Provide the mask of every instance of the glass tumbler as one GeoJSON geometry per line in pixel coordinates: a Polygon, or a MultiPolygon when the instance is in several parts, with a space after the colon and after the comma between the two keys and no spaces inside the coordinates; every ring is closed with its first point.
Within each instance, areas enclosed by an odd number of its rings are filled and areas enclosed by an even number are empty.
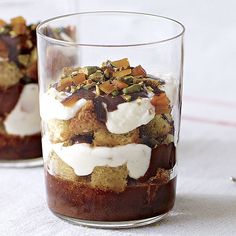
{"type": "Polygon", "coordinates": [[[36,37],[36,25],[45,18],[51,17],[76,11],[76,1],[70,0],[66,2],[59,0],[48,1],[44,0],[39,1],[35,0],[1,0],[0,3],[0,166],[24,167],[42,164],[41,132],[39,111],[38,90],[37,60],[36,37]]]}
{"type": "Polygon", "coordinates": [[[184,27],[181,23],[165,17],[148,14],[127,12],[111,12],[91,12],[68,15],[51,19],[41,23],[37,29],[39,64],[40,106],[40,113],[42,120],[42,137],[46,184],[48,206],[52,212],[58,216],[71,222],[92,227],[113,228],[125,228],[146,225],[157,221],[164,217],[174,207],[176,188],[176,151],[179,135],[181,108],[183,60],[183,43],[184,27]],[[67,35],[67,29],[73,29],[73,35],[67,35]]]}

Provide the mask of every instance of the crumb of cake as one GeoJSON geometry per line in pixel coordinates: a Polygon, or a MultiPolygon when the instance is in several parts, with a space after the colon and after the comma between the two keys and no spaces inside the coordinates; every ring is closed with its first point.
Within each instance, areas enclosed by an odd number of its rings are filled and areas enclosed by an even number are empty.
{"type": "Polygon", "coordinates": [[[76,180],[80,177],[76,176],[76,175],[71,167],[69,166],[57,156],[55,152],[51,152],[50,155],[49,159],[48,159],[46,164],[49,171],[50,172],[57,176],[67,180],[77,181],[76,180]]]}
{"type": "Polygon", "coordinates": [[[69,131],[69,127],[70,121],[65,120],[61,120],[51,119],[53,120],[48,120],[47,125],[48,132],[49,134],[49,138],[52,143],[64,142],[72,136],[71,132],[69,131]]]}
{"type": "Polygon", "coordinates": [[[141,131],[144,136],[150,137],[156,139],[160,138],[161,137],[166,136],[172,129],[172,125],[165,119],[164,119],[162,115],[155,115],[155,116],[147,125],[143,125],[141,128],[141,131]]]}
{"type": "Polygon", "coordinates": [[[69,131],[74,135],[82,134],[95,131],[100,128],[104,127],[104,125],[100,122],[97,120],[96,115],[94,111],[94,106],[92,101],[90,100],[80,109],[75,117],[71,119],[69,127],[69,131]]]}
{"type": "Polygon", "coordinates": [[[160,167],[157,171],[155,176],[150,178],[148,181],[150,183],[157,183],[161,185],[164,184],[168,183],[169,179],[170,181],[170,176],[169,171],[161,168],[160,167]]]}
{"type": "Polygon", "coordinates": [[[116,192],[120,192],[124,191],[127,185],[127,181],[128,171],[126,165],[121,165],[123,166],[115,167],[109,167],[105,166],[101,167],[98,166],[94,168],[91,178],[91,186],[95,188],[98,188],[102,190],[108,190],[116,192]]]}
{"type": "Polygon", "coordinates": [[[0,87],[5,89],[14,85],[18,83],[20,80],[22,76],[22,74],[21,72],[14,62],[11,62],[4,61],[0,62],[0,87]]]}
{"type": "Polygon", "coordinates": [[[167,145],[174,142],[174,135],[172,134],[167,134],[166,138],[164,139],[163,144],[167,144],[167,145]]]}
{"type": "Polygon", "coordinates": [[[94,140],[93,142],[94,146],[103,146],[112,147],[120,145],[124,145],[132,143],[139,143],[139,129],[136,129],[127,133],[123,134],[116,134],[110,133],[107,129],[103,128],[104,129],[99,129],[94,132],[94,140]]]}

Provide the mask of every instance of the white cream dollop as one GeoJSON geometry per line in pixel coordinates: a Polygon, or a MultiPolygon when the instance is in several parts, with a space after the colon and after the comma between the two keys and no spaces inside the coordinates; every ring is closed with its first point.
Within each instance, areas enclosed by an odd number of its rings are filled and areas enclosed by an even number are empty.
{"type": "Polygon", "coordinates": [[[107,111],[107,119],[106,126],[107,128],[111,133],[120,134],[126,133],[142,125],[144,125],[148,123],[154,118],[155,114],[155,108],[150,102],[150,98],[139,98],[135,100],[130,102],[126,102],[118,105],[118,109],[114,111],[110,112],[107,111]]]}
{"type": "Polygon", "coordinates": [[[61,120],[68,120],[74,117],[78,111],[86,102],[86,100],[82,98],[83,99],[78,100],[73,106],[65,106],[60,102],[69,96],[64,92],[60,92],[58,91],[54,88],[50,88],[47,92],[41,95],[40,106],[40,113],[42,120],[58,119],[61,120]]]}
{"type": "Polygon", "coordinates": [[[9,113],[7,117],[4,121],[4,125],[7,132],[8,133],[14,135],[18,135],[23,136],[28,135],[32,135],[40,132],[41,129],[40,124],[39,108],[38,89],[38,85],[36,84],[28,84],[24,86],[18,101],[13,110],[9,113]]]}
{"type": "Polygon", "coordinates": [[[146,145],[142,144],[130,144],[113,147],[92,147],[88,144],[83,143],[77,144],[70,146],[65,146],[61,143],[53,144],[52,147],[55,153],[67,164],[72,167],[76,175],[83,176],[91,174],[93,170],[96,166],[102,166],[117,167],[127,163],[128,172],[130,177],[137,179],[144,175],[149,167],[151,155],[151,148],[146,145]]]}

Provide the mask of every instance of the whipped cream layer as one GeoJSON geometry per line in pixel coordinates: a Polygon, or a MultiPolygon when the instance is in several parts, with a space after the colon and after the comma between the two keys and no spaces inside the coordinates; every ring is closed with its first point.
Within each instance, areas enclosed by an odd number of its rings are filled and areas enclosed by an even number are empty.
{"type": "Polygon", "coordinates": [[[59,143],[57,144],[53,144],[52,148],[57,155],[67,164],[72,167],[76,175],[81,176],[85,176],[91,174],[93,170],[96,166],[102,166],[117,167],[122,165],[127,164],[128,171],[131,178],[137,179],[143,176],[146,172],[148,168],[150,163],[151,153],[151,148],[143,144],[130,144],[113,147],[92,147],[88,144],[83,143],[75,144],[71,146],[63,146],[63,143],[59,143]]]}
{"type": "Polygon", "coordinates": [[[59,92],[54,88],[50,88],[47,92],[42,95],[41,94],[40,107],[40,114],[42,119],[45,120],[55,119],[64,120],[68,120],[74,117],[78,111],[86,102],[86,100],[85,99],[81,99],[76,102],[73,106],[65,106],[60,102],[69,96],[64,92],[59,92]]]}
{"type": "Polygon", "coordinates": [[[148,123],[154,118],[155,114],[155,108],[150,102],[151,98],[139,98],[131,102],[127,102],[119,104],[117,110],[110,112],[107,111],[107,119],[106,126],[107,128],[111,133],[120,134],[126,133],[142,125],[144,125],[148,123]]]}
{"type": "Polygon", "coordinates": [[[38,89],[38,85],[36,84],[28,84],[24,86],[18,101],[13,110],[9,113],[7,117],[4,121],[4,125],[6,130],[8,134],[24,136],[27,135],[32,135],[40,132],[41,129],[40,124],[39,108],[38,89]]]}

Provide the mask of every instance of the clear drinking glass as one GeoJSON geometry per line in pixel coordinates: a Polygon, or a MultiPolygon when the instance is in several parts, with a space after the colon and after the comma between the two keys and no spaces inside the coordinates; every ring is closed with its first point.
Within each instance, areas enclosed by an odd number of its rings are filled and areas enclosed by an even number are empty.
{"type": "Polygon", "coordinates": [[[0,0],[0,166],[33,166],[42,164],[41,132],[39,111],[38,92],[37,58],[36,39],[36,27],[38,23],[44,19],[58,15],[69,13],[76,11],[76,1],[70,0],[66,2],[62,0],[55,0],[49,1],[43,0],[39,1],[35,0],[0,0]]]}
{"type": "Polygon", "coordinates": [[[176,149],[179,135],[182,91],[183,55],[183,43],[184,27],[181,23],[165,17],[148,14],[125,12],[90,12],[75,14],[54,18],[41,23],[37,29],[39,64],[40,102],[40,112],[43,124],[42,139],[48,205],[51,211],[58,216],[71,222],[88,226],[108,228],[121,228],[134,227],[149,224],[157,221],[164,217],[172,208],[175,200],[176,184],[176,149]],[[66,29],[73,29],[73,34],[65,37],[66,29]],[[56,38],[52,32],[57,32],[56,38]]]}

